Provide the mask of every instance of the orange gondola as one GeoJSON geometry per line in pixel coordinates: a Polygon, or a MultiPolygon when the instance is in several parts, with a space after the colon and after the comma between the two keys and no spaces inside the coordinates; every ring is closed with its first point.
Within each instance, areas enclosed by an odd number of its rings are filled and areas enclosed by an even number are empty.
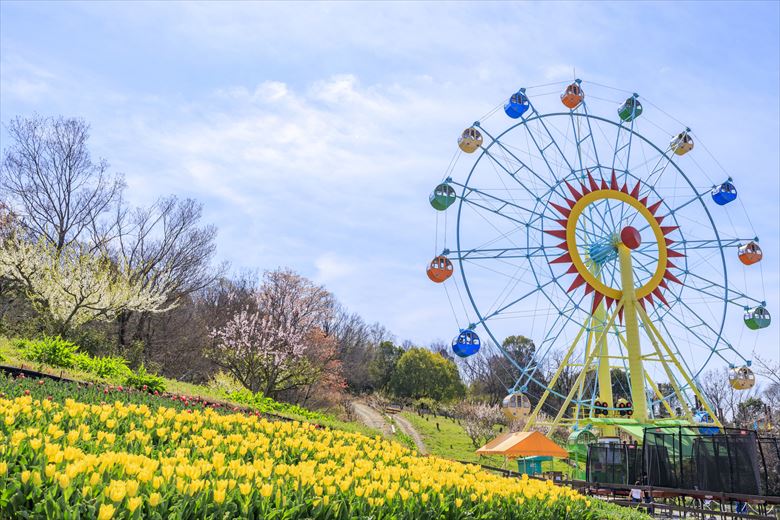
{"type": "Polygon", "coordinates": [[[430,280],[436,283],[442,283],[452,275],[454,270],[452,262],[445,256],[441,255],[435,257],[428,266],[426,271],[430,280]]]}
{"type": "Polygon", "coordinates": [[[740,246],[738,250],[738,257],[741,262],[746,265],[751,265],[760,262],[763,255],[760,247],[755,241],[751,241],[748,243],[740,246]]]}
{"type": "Polygon", "coordinates": [[[578,81],[576,81],[567,87],[565,92],[561,96],[561,102],[568,108],[573,110],[574,109],[581,104],[584,99],[584,92],[580,86],[578,81]]]}

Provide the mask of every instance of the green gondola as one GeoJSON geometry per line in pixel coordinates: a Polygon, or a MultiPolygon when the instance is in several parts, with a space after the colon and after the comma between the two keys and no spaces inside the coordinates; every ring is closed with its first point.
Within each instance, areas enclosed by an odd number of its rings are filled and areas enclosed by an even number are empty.
{"type": "Polygon", "coordinates": [[[430,195],[429,200],[432,207],[440,211],[444,211],[456,201],[456,192],[448,183],[443,183],[438,185],[430,195]]]}
{"type": "Polygon", "coordinates": [[[634,96],[627,98],[625,102],[618,108],[618,114],[621,119],[626,122],[630,122],[641,114],[643,110],[641,103],[637,99],[635,94],[634,96]]]}
{"type": "Polygon", "coordinates": [[[756,330],[768,327],[771,322],[771,317],[768,311],[762,305],[754,308],[746,310],[744,317],[744,322],[747,327],[752,330],[756,330]]]}

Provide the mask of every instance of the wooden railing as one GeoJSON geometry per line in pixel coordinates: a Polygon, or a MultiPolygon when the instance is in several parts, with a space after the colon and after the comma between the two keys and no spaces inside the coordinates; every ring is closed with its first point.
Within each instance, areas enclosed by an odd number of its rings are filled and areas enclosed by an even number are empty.
{"type": "MultiPolygon", "coordinates": [[[[589,482],[580,480],[562,478],[554,480],[556,484],[571,487],[586,495],[595,496],[622,506],[641,508],[652,512],[656,517],[665,513],[670,517],[679,512],[683,518],[690,514],[697,518],[707,518],[714,517],[719,519],[746,518],[757,520],[780,520],[780,496],[767,496],[672,488],[653,486],[589,482]],[[640,488],[644,497],[646,493],[652,497],[652,502],[633,502],[628,499],[630,489],[640,488]],[[747,504],[749,512],[745,513],[736,512],[736,503],[747,504]],[[710,507],[704,507],[704,501],[709,501],[710,507]]],[[[522,473],[508,469],[475,463],[484,469],[500,474],[508,478],[522,478],[522,473]]],[[[529,475],[528,478],[543,480],[551,480],[543,477],[529,475]]],[[[476,464],[472,462],[458,461],[467,464],[476,464]]]]}

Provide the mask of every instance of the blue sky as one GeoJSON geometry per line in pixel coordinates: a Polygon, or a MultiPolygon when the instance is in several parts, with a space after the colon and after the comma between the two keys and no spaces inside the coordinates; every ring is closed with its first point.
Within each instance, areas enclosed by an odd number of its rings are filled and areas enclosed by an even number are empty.
{"type": "MultiPolygon", "coordinates": [[[[726,170],[740,180],[740,193],[767,254],[761,272],[769,309],[780,319],[779,176],[780,13],[777,2],[561,3],[169,3],[55,3],[3,1],[0,5],[0,120],[33,113],[82,117],[92,123],[92,149],[127,177],[130,202],[143,205],[171,192],[203,201],[207,220],[219,226],[218,255],[238,269],[288,266],[326,285],[344,304],[370,321],[381,321],[399,337],[421,343],[450,338],[457,329],[443,293],[426,279],[423,268],[432,253],[436,219],[426,197],[447,167],[459,132],[519,87],[569,79],[573,76],[640,92],[669,114],[693,127],[726,170]]],[[[762,339],[759,351],[779,356],[777,324],[762,339]]]]}

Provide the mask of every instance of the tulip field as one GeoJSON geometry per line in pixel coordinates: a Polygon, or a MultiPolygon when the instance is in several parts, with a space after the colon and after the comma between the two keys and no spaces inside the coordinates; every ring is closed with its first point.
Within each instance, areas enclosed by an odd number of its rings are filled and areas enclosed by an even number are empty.
{"type": "Polygon", "coordinates": [[[647,518],[634,510],[620,509],[544,481],[502,478],[475,467],[432,457],[422,457],[396,443],[381,438],[323,428],[300,422],[274,422],[254,415],[178,401],[142,392],[0,376],[0,518],[155,518],[340,519],[363,518],[379,519],[426,518],[512,519],[647,518]]]}

